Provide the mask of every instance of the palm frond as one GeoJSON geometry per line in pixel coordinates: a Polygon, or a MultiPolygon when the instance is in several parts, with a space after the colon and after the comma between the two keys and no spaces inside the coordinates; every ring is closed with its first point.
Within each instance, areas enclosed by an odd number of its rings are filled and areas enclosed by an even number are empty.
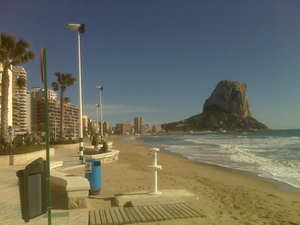
{"type": "Polygon", "coordinates": [[[25,78],[21,77],[16,79],[16,84],[19,88],[26,87],[27,83],[27,80],[25,78]]]}

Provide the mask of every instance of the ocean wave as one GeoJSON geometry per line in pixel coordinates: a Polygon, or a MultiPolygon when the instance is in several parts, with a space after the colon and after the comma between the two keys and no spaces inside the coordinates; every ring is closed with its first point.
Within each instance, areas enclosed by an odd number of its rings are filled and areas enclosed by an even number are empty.
{"type": "Polygon", "coordinates": [[[127,136],[129,137],[124,137],[120,138],[121,140],[128,141],[134,141],[143,142],[143,140],[137,140],[137,137],[135,136],[127,136]]]}
{"type": "Polygon", "coordinates": [[[294,186],[300,185],[300,139],[295,132],[289,131],[270,131],[266,132],[249,132],[229,134],[225,133],[201,134],[179,134],[174,136],[148,137],[138,137],[138,141],[143,141],[155,147],[161,147],[167,150],[181,155],[192,160],[232,168],[256,173],[263,177],[279,180],[293,185],[294,186]]]}
{"type": "Polygon", "coordinates": [[[241,169],[248,170],[251,172],[255,172],[266,178],[270,178],[285,182],[286,180],[290,181],[294,179],[295,180],[300,179],[300,160],[296,160],[292,161],[285,159],[280,159],[273,157],[271,158],[261,157],[249,152],[245,152],[236,150],[235,152],[231,152],[230,159],[235,162],[241,163],[241,169]]]}

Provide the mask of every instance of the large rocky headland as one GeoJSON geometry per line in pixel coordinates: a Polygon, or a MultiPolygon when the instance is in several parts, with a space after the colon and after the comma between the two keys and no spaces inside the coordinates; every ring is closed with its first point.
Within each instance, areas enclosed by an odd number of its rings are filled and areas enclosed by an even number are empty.
{"type": "Polygon", "coordinates": [[[241,82],[224,80],[219,82],[209,98],[205,102],[203,108],[203,112],[178,122],[168,123],[162,125],[162,128],[167,132],[185,132],[210,131],[232,131],[266,130],[270,130],[267,126],[252,117],[249,103],[246,97],[247,93],[247,85],[241,82]]]}

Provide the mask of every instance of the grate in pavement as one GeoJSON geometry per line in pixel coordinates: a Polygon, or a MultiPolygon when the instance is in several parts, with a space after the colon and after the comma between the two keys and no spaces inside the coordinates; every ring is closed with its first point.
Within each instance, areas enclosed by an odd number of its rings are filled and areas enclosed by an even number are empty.
{"type": "Polygon", "coordinates": [[[183,203],[179,204],[166,204],[162,205],[142,206],[136,207],[114,208],[102,210],[90,210],[89,215],[89,225],[106,225],[127,224],[140,223],[160,221],[166,220],[199,217],[202,215],[190,207],[183,203]]]}

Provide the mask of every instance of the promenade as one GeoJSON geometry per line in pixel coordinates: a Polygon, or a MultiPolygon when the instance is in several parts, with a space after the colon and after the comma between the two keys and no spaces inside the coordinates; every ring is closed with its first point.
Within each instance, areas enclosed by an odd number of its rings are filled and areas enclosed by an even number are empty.
{"type": "MultiPolygon", "coordinates": [[[[300,224],[299,215],[300,206],[299,201],[299,193],[292,193],[277,189],[273,184],[247,176],[243,173],[225,170],[219,167],[197,164],[187,159],[174,155],[160,152],[158,156],[158,163],[163,169],[158,173],[159,190],[166,194],[168,190],[187,190],[199,198],[185,196],[181,193],[170,200],[182,199],[189,206],[198,212],[201,216],[193,218],[185,218],[141,223],[145,225],[177,225],[216,224],[220,225],[261,224],[300,224]]],[[[153,175],[148,167],[151,163],[152,159],[149,153],[149,147],[133,142],[120,140],[117,136],[109,139],[114,142],[114,147],[121,151],[117,162],[104,164],[102,168],[102,189],[99,195],[88,197],[88,208],[67,210],[59,206],[60,199],[55,197],[52,206],[52,224],[88,225],[89,221],[89,210],[100,214],[104,209],[116,212],[121,209],[125,202],[130,202],[135,207],[140,207],[141,202],[143,206],[154,205],[159,207],[163,204],[173,204],[169,199],[165,199],[163,195],[157,196],[161,202],[153,202],[154,198],[145,200],[144,197],[150,198],[150,196],[142,193],[148,193],[153,188],[153,175]]],[[[26,164],[14,166],[0,166],[0,202],[1,206],[0,215],[0,224],[25,224],[21,217],[19,193],[16,172],[25,168],[26,164]]],[[[54,156],[51,156],[51,161],[63,161],[63,169],[71,169],[65,172],[73,175],[84,176],[85,172],[83,164],[79,164],[78,148],[71,149],[56,149],[54,156]]],[[[48,216],[45,214],[31,220],[28,224],[48,224],[48,216]]]]}
{"type": "MultiPolygon", "coordinates": [[[[22,165],[8,166],[0,166],[0,203],[1,207],[0,214],[0,224],[18,225],[22,224],[43,225],[48,224],[48,213],[45,214],[32,219],[29,223],[25,223],[21,216],[20,198],[19,196],[18,177],[16,176],[16,172],[25,168],[27,164],[22,165]]],[[[54,204],[52,207],[51,214],[52,224],[56,225],[57,224],[88,224],[88,215],[89,209],[75,209],[69,210],[56,208],[54,204]]],[[[79,165],[79,160],[78,149],[59,149],[55,151],[55,155],[51,157],[51,161],[64,161],[63,167],[67,167],[74,168],[84,166],[83,164],[79,165]]]]}
{"type": "MultiPolygon", "coordinates": [[[[1,207],[0,214],[0,224],[20,225],[21,224],[43,225],[48,224],[48,214],[46,213],[30,220],[31,222],[25,223],[21,215],[20,197],[19,195],[18,178],[15,173],[19,170],[23,170],[28,164],[22,164],[24,165],[4,166],[0,167],[0,203],[1,207]]],[[[92,205],[85,209],[62,209],[59,203],[60,201],[57,196],[52,195],[51,221],[53,225],[59,224],[68,225],[89,225],[89,212],[90,208],[96,208],[92,205]]],[[[70,170],[78,169],[81,171],[84,164],[79,164],[79,158],[78,149],[71,148],[73,149],[55,149],[55,154],[49,159],[52,161],[63,161],[62,170],[66,170],[66,174],[70,170]]],[[[168,225],[175,224],[182,224],[183,220],[187,224],[196,224],[198,219],[194,218],[194,219],[177,220],[173,220],[156,222],[142,223],[146,225],[155,224],[164,224],[168,225]]],[[[136,201],[138,204],[139,200],[146,201],[150,200],[143,199],[143,195],[138,194],[136,195],[129,195],[130,199],[136,201]]],[[[119,197],[119,201],[128,200],[126,195],[119,197]]],[[[105,203],[99,199],[100,204],[105,203]]],[[[102,207],[107,208],[107,203],[102,207]]],[[[109,164],[106,166],[114,166],[109,164]]],[[[164,201],[163,197],[160,201],[164,201]]]]}

